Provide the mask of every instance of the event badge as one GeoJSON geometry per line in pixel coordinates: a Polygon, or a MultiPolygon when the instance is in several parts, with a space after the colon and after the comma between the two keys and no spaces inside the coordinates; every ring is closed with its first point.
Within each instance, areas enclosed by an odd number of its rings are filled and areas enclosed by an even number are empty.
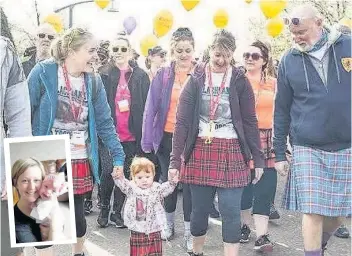
{"type": "Polygon", "coordinates": [[[129,111],[129,103],[127,99],[119,101],[118,102],[119,111],[122,113],[122,112],[126,112],[129,111]]]}
{"type": "Polygon", "coordinates": [[[72,144],[80,146],[85,145],[85,132],[83,131],[73,131],[72,133],[71,142],[72,144]]]}

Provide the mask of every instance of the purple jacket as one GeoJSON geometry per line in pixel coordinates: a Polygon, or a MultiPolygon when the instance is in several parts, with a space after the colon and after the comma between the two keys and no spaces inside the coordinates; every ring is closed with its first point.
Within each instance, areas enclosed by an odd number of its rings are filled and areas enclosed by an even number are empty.
{"type": "MultiPolygon", "coordinates": [[[[247,163],[252,157],[256,168],[264,168],[264,155],[261,148],[257,118],[256,119],[254,94],[251,86],[243,71],[238,68],[233,67],[232,75],[230,85],[229,96],[232,119],[233,124],[239,139],[242,153],[247,163]]],[[[173,137],[173,143],[170,164],[170,168],[176,169],[180,170],[181,164],[181,156],[183,154],[184,162],[187,163],[193,150],[199,131],[200,105],[202,98],[202,89],[205,83],[205,74],[204,65],[200,65],[196,69],[181,94],[178,106],[175,130],[173,137]]]]}
{"type": "Polygon", "coordinates": [[[171,99],[172,89],[174,83],[175,75],[175,64],[173,61],[169,67],[164,67],[159,70],[153,80],[150,87],[147,98],[143,116],[142,137],[141,144],[143,152],[151,152],[153,149],[155,153],[157,152],[163,136],[166,121],[171,99]]]}

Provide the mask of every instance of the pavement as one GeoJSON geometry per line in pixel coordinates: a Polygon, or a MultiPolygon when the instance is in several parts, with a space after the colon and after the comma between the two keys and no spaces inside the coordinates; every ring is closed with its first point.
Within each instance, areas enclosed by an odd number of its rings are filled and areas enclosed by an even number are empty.
{"type": "MultiPolygon", "coordinates": [[[[279,220],[271,221],[269,225],[269,232],[271,241],[275,244],[273,252],[265,254],[254,252],[254,233],[248,244],[244,244],[240,246],[240,255],[246,255],[250,256],[255,255],[290,256],[303,256],[303,245],[301,233],[301,216],[300,214],[279,209],[281,217],[279,220]]],[[[87,216],[88,232],[85,247],[86,256],[129,256],[129,231],[126,229],[120,230],[113,226],[101,229],[97,226],[96,221],[100,209],[94,208],[93,213],[87,216]]],[[[177,208],[176,227],[176,235],[175,239],[169,242],[164,242],[163,248],[165,256],[188,256],[183,247],[182,195],[180,194],[177,208]]],[[[221,219],[209,219],[209,229],[204,250],[205,256],[222,256],[222,251],[221,224],[221,219]]],[[[328,245],[328,249],[324,256],[351,256],[351,239],[344,239],[332,237],[328,245]]],[[[71,256],[71,245],[55,245],[56,256],[71,256]]],[[[281,200],[286,177],[278,177],[278,186],[276,198],[276,205],[279,206],[281,200]]],[[[25,256],[35,256],[33,248],[27,248],[25,256]]],[[[350,218],[346,223],[350,229],[351,227],[350,218]]],[[[250,228],[253,229],[253,223],[250,228]]]]}

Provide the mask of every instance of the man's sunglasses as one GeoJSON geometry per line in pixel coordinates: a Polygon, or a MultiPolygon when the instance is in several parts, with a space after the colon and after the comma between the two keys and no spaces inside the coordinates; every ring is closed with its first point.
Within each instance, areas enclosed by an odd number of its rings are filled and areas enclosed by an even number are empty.
{"type": "Polygon", "coordinates": [[[46,35],[49,40],[53,40],[55,37],[53,35],[43,34],[45,33],[40,33],[39,32],[38,37],[42,39],[46,37],[46,35]]]}
{"type": "Polygon", "coordinates": [[[121,52],[125,53],[129,50],[125,47],[113,47],[112,50],[114,53],[121,51],[121,52]]]}
{"type": "Polygon", "coordinates": [[[284,19],[284,24],[286,25],[290,25],[292,24],[296,26],[300,24],[301,23],[303,19],[301,18],[284,18],[283,21],[284,19]]]}
{"type": "Polygon", "coordinates": [[[248,60],[251,56],[252,60],[256,61],[260,59],[261,58],[263,57],[258,53],[251,53],[247,52],[243,54],[243,58],[247,60],[248,60]]]}

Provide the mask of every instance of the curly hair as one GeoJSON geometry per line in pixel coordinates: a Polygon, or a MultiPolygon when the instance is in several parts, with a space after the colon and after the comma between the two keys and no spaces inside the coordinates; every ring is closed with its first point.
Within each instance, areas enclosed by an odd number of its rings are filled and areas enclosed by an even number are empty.
{"type": "Polygon", "coordinates": [[[193,34],[189,28],[185,27],[181,27],[174,31],[171,38],[171,45],[170,50],[171,48],[171,54],[173,54],[173,50],[175,49],[177,43],[181,41],[190,41],[190,42],[192,45],[194,49],[195,45],[195,41],[193,35],[193,34]]]}

